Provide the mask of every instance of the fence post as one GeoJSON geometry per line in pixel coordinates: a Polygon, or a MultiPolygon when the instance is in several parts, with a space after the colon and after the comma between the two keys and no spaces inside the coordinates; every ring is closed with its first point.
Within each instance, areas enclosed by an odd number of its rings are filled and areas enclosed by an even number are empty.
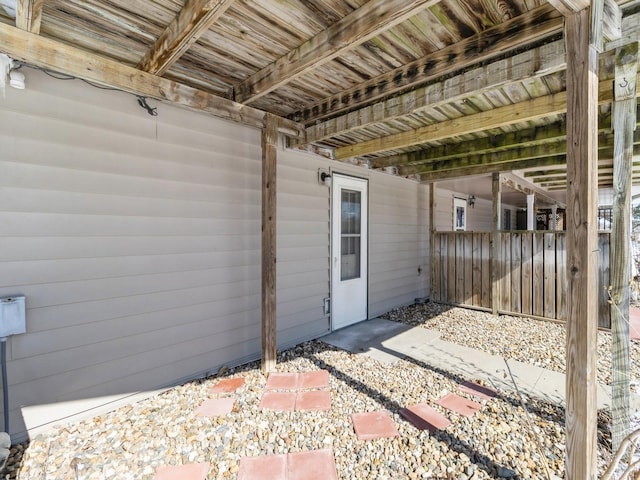
{"type": "Polygon", "coordinates": [[[500,174],[495,172],[492,177],[493,222],[491,257],[491,280],[492,284],[491,295],[492,314],[496,315],[498,313],[500,292],[499,289],[499,274],[500,246],[499,237],[501,213],[501,190],[502,184],[500,174]]]}

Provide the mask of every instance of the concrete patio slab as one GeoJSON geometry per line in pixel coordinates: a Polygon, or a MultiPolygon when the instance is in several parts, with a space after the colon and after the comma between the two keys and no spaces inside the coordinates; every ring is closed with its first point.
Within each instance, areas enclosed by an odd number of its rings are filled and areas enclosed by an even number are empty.
{"type": "Polygon", "coordinates": [[[377,412],[370,412],[366,413],[352,414],[352,420],[357,437],[361,440],[371,440],[381,438],[389,438],[398,436],[398,431],[388,411],[379,411],[377,412]]]}
{"type": "Polygon", "coordinates": [[[287,480],[337,480],[337,470],[335,462],[333,449],[322,449],[324,450],[290,453],[287,457],[287,480]]]}
{"type": "Polygon", "coordinates": [[[236,480],[286,480],[287,476],[287,455],[283,454],[279,455],[271,455],[251,457],[244,457],[240,459],[238,476],[236,480]]]}
{"type": "Polygon", "coordinates": [[[323,390],[314,390],[316,391],[298,392],[296,398],[295,409],[301,411],[327,411],[331,409],[331,399],[330,392],[323,390]]]}
{"type": "Polygon", "coordinates": [[[231,378],[227,379],[222,379],[215,385],[209,389],[209,393],[212,394],[233,393],[243,386],[245,382],[244,378],[231,378]]]}
{"type": "Polygon", "coordinates": [[[298,373],[274,373],[269,374],[265,388],[267,390],[296,390],[298,383],[298,373]]]}
{"type": "Polygon", "coordinates": [[[430,433],[434,433],[435,431],[444,429],[452,423],[449,419],[427,404],[415,404],[407,407],[399,411],[400,415],[402,416],[420,430],[429,430],[430,433]]]}
{"type": "Polygon", "coordinates": [[[298,379],[298,383],[297,387],[299,390],[329,388],[329,374],[327,370],[318,370],[316,371],[300,373],[298,379]]]}
{"type": "Polygon", "coordinates": [[[435,403],[447,409],[464,416],[473,416],[482,406],[481,404],[452,393],[445,396],[436,401],[435,403]]]}
{"type": "Polygon", "coordinates": [[[166,466],[160,467],[153,478],[153,480],[205,480],[210,469],[210,463],[199,463],[197,464],[190,464],[175,466],[166,466]]]}
{"type": "Polygon", "coordinates": [[[496,391],[487,387],[478,384],[474,382],[463,382],[459,387],[460,391],[474,396],[480,399],[485,400],[490,400],[496,396],[496,391]]]}
{"type": "Polygon", "coordinates": [[[210,417],[227,415],[232,412],[235,402],[235,398],[222,398],[220,399],[210,399],[203,402],[196,410],[196,416],[201,417],[210,417]]]}
{"type": "Polygon", "coordinates": [[[296,392],[265,392],[259,405],[260,410],[288,411],[292,411],[295,409],[296,399],[296,392]]]}

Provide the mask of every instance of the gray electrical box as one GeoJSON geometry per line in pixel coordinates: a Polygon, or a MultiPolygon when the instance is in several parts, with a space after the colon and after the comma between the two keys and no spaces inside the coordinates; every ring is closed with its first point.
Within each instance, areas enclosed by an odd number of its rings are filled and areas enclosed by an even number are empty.
{"type": "Polygon", "coordinates": [[[21,295],[16,296],[6,297],[0,297],[0,338],[12,335],[26,333],[26,327],[25,302],[25,296],[21,295]]]}

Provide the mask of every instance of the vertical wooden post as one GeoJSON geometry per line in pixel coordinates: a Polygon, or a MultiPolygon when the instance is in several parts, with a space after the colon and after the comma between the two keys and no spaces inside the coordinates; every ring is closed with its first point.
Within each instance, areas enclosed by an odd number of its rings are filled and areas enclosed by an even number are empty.
{"type": "Polygon", "coordinates": [[[262,350],[261,363],[263,373],[268,373],[274,370],[276,363],[276,176],[278,128],[277,119],[272,115],[266,113],[262,133],[262,238],[262,288],[261,321],[262,350]]]}
{"type": "Polygon", "coordinates": [[[551,208],[551,214],[552,216],[550,224],[552,232],[557,230],[558,223],[557,220],[557,205],[553,205],[551,208]]]}
{"type": "Polygon", "coordinates": [[[536,230],[536,223],[535,200],[535,194],[527,194],[527,230],[531,231],[536,230]]]}
{"type": "Polygon", "coordinates": [[[565,416],[566,432],[566,480],[589,480],[597,478],[596,459],[597,394],[596,371],[597,343],[597,227],[596,216],[597,194],[597,153],[598,51],[590,42],[591,7],[565,17],[565,39],[567,46],[567,203],[567,274],[568,284],[567,299],[566,412],[565,416]]]}
{"type": "Polygon", "coordinates": [[[435,196],[436,186],[434,182],[429,185],[429,232],[430,230],[429,239],[430,252],[431,274],[431,291],[430,296],[433,301],[436,297],[435,284],[434,280],[435,276],[441,274],[435,270],[435,257],[436,253],[435,244],[435,233],[436,229],[435,222],[435,215],[436,201],[435,196]]]}
{"type": "Polygon", "coordinates": [[[492,177],[493,221],[492,245],[491,256],[492,254],[491,267],[491,272],[492,290],[491,292],[492,312],[495,316],[498,313],[500,293],[499,285],[500,279],[500,249],[499,232],[501,228],[501,197],[502,181],[499,173],[495,172],[492,177]]]}
{"type": "Polygon", "coordinates": [[[613,422],[612,437],[613,451],[616,451],[622,441],[630,432],[630,381],[629,334],[630,282],[631,276],[630,267],[631,172],[633,156],[633,139],[636,122],[636,86],[638,55],[638,43],[634,42],[616,50],[614,97],[612,127],[614,131],[613,184],[614,195],[613,202],[613,217],[611,239],[611,281],[612,363],[612,418],[613,422]]]}

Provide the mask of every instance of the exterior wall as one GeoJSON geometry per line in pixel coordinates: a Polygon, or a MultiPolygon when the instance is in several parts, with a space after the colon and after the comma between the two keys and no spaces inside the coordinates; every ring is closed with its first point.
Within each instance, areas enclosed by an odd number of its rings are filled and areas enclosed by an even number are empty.
{"type": "MultiPolygon", "coordinates": [[[[454,197],[467,199],[468,195],[462,192],[456,192],[446,189],[436,188],[436,196],[435,219],[437,231],[453,231],[453,199],[454,197]]],[[[476,198],[474,207],[467,206],[467,231],[485,232],[493,230],[493,224],[492,201],[480,198],[476,198]]],[[[502,204],[502,214],[504,217],[504,210],[509,209],[512,214],[512,229],[515,229],[515,207],[510,205],[502,204]]]]}
{"type": "MultiPolygon", "coordinates": [[[[154,390],[260,357],[260,187],[260,131],[158,103],[158,117],[150,117],[129,94],[95,89],[79,81],[58,81],[27,69],[27,90],[8,89],[0,104],[0,296],[26,294],[28,332],[8,339],[8,369],[11,426],[15,441],[79,412],[97,413],[154,390]]],[[[281,148],[278,153],[278,344],[282,348],[329,332],[329,319],[323,313],[323,299],[329,295],[329,189],[317,183],[317,169],[323,167],[370,178],[370,317],[425,294],[427,287],[427,188],[414,182],[281,148]]]]}

